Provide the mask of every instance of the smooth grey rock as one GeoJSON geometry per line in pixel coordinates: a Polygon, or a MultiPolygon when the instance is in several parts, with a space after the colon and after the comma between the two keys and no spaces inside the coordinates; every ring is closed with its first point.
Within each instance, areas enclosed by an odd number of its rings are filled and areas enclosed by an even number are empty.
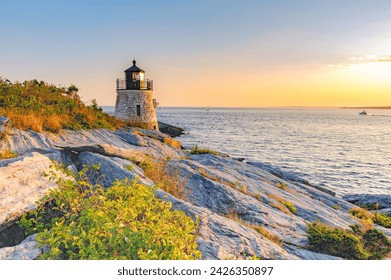
{"type": "Polygon", "coordinates": [[[358,206],[362,206],[366,204],[372,204],[379,203],[379,209],[390,208],[391,208],[391,195],[381,194],[376,195],[374,194],[349,194],[342,197],[344,198],[344,199],[358,206]]]}
{"type": "Polygon", "coordinates": [[[115,132],[123,141],[129,144],[136,146],[144,147],[147,146],[147,142],[140,136],[132,133],[127,132],[123,130],[118,130],[120,131],[115,132]]]}
{"type": "Polygon", "coordinates": [[[324,254],[319,253],[300,248],[299,248],[289,245],[284,246],[284,247],[288,252],[293,254],[303,260],[342,260],[342,258],[324,254]]]}
{"type": "Polygon", "coordinates": [[[44,253],[48,252],[48,246],[40,246],[36,240],[36,234],[33,235],[29,236],[18,245],[11,247],[0,248],[0,260],[34,260],[38,258],[44,253]]]}
{"type": "Polygon", "coordinates": [[[286,242],[300,246],[304,246],[308,243],[306,231],[308,222],[319,220],[332,226],[346,228],[358,222],[347,213],[353,206],[342,199],[330,195],[306,185],[297,185],[274,176],[256,167],[228,158],[207,154],[203,155],[192,155],[190,160],[182,160],[173,162],[180,171],[181,177],[186,179],[186,187],[188,195],[187,201],[198,207],[204,207],[221,216],[234,214],[247,223],[263,226],[273,234],[279,236],[286,242]],[[284,213],[272,205],[281,204],[271,196],[275,196],[279,199],[293,203],[297,210],[296,214],[284,213]],[[286,190],[277,187],[277,182],[286,184],[286,190]],[[338,205],[338,210],[333,208],[338,205]]]}
{"type": "Polygon", "coordinates": [[[326,193],[331,195],[336,196],[336,193],[334,191],[324,188],[320,186],[316,186],[311,184],[306,180],[296,175],[289,172],[284,171],[277,167],[261,163],[262,162],[254,162],[248,161],[247,163],[254,166],[258,167],[282,179],[289,181],[296,182],[310,186],[311,186],[326,193]]]}
{"type": "Polygon", "coordinates": [[[92,170],[88,172],[89,177],[91,184],[99,184],[105,188],[112,186],[114,181],[127,179],[131,181],[137,178],[138,181],[146,185],[152,186],[153,182],[147,178],[145,176],[140,168],[129,160],[125,160],[120,158],[108,157],[103,156],[99,154],[95,154],[90,152],[83,152],[79,154],[77,165],[79,170],[83,169],[83,165],[87,167],[91,165],[99,164],[99,170],[92,170]],[[129,171],[125,166],[131,166],[133,170],[129,171]]]}
{"type": "Polygon", "coordinates": [[[161,132],[170,136],[174,138],[177,137],[182,136],[180,135],[184,134],[184,129],[161,122],[158,122],[160,132],[161,132]]]}
{"type": "Polygon", "coordinates": [[[24,212],[34,210],[37,206],[36,201],[46,195],[49,190],[55,188],[56,186],[55,182],[50,180],[44,176],[44,172],[49,172],[52,161],[48,156],[37,153],[33,153],[20,157],[18,161],[13,162],[4,167],[0,168],[0,232],[2,229],[2,225],[21,216],[24,212]]]}

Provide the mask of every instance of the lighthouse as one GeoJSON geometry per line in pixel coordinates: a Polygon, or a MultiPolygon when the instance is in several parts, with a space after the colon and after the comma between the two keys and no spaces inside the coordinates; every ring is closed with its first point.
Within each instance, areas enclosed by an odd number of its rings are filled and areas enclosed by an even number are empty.
{"type": "Polygon", "coordinates": [[[132,124],[147,129],[159,130],[155,109],[157,102],[153,98],[153,81],[145,78],[145,71],[138,67],[135,60],[133,60],[133,65],[129,68],[125,70],[125,78],[117,79],[116,84],[116,92],[117,94],[115,110],[115,115],[119,118],[132,124]]]}

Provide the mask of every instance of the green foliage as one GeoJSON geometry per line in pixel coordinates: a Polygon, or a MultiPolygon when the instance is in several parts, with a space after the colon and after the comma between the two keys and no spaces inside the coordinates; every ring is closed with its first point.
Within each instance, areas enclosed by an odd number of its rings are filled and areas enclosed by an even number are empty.
{"type": "Polygon", "coordinates": [[[76,86],[72,85],[67,89],[48,84],[43,81],[38,82],[37,80],[26,81],[22,83],[18,82],[12,83],[8,80],[0,78],[0,115],[7,116],[11,121],[11,125],[16,128],[25,130],[30,129],[38,132],[45,131],[57,132],[62,129],[92,129],[99,128],[116,129],[125,125],[123,122],[114,117],[102,112],[95,102],[90,106],[86,106],[75,93],[78,90],[76,86]]]}
{"type": "Polygon", "coordinates": [[[195,145],[193,149],[189,152],[192,154],[206,154],[221,155],[217,152],[209,149],[203,149],[198,148],[198,145],[195,145]]]}
{"type": "Polygon", "coordinates": [[[391,252],[391,240],[382,232],[376,229],[370,229],[367,231],[362,235],[364,247],[369,251],[371,252],[369,259],[381,259],[390,254],[391,252]]]}
{"type": "Polygon", "coordinates": [[[282,202],[282,203],[292,214],[296,214],[297,210],[294,204],[290,202],[286,201],[282,202]]]}
{"type": "Polygon", "coordinates": [[[370,211],[381,209],[382,206],[377,202],[375,203],[367,203],[361,206],[363,208],[367,210],[371,210],[370,211]]]}
{"type": "Polygon", "coordinates": [[[350,214],[358,218],[362,221],[365,221],[370,224],[375,223],[386,228],[391,228],[391,217],[385,213],[380,213],[378,212],[372,213],[362,208],[354,208],[350,210],[350,214]]]}
{"type": "Polygon", "coordinates": [[[38,232],[37,240],[42,244],[48,244],[51,248],[50,252],[42,256],[43,259],[199,259],[201,255],[197,248],[196,241],[196,227],[194,222],[181,211],[171,211],[171,203],[161,201],[154,196],[153,189],[144,185],[126,181],[118,181],[105,192],[101,187],[90,185],[82,173],[79,180],[58,180],[59,188],[51,192],[41,203],[40,207],[28,215],[24,215],[19,224],[25,228],[28,234],[38,232]]]}
{"type": "Polygon", "coordinates": [[[362,230],[360,226],[356,225],[351,225],[351,230],[347,230],[336,228],[332,228],[320,222],[313,222],[315,223],[309,224],[307,232],[311,249],[315,251],[341,257],[347,259],[381,259],[388,256],[391,251],[391,240],[383,233],[376,229],[370,229],[364,232],[362,230]]]}
{"type": "Polygon", "coordinates": [[[72,84],[68,87],[67,92],[69,94],[73,92],[77,92],[80,90],[74,85],[72,84]]]}
{"type": "Polygon", "coordinates": [[[372,213],[362,208],[358,208],[358,207],[350,210],[349,213],[353,216],[359,218],[357,219],[366,220],[371,220],[372,216],[372,213]]]}
{"type": "Polygon", "coordinates": [[[134,171],[134,167],[131,165],[126,165],[125,168],[129,171],[131,172],[134,171]]]}
{"type": "Polygon", "coordinates": [[[375,213],[372,218],[373,222],[377,224],[386,228],[391,228],[391,217],[385,213],[375,213]]]}
{"type": "Polygon", "coordinates": [[[311,248],[312,249],[318,252],[324,253],[348,259],[368,259],[368,253],[364,251],[363,245],[360,241],[359,237],[352,233],[348,231],[336,228],[331,228],[326,225],[319,222],[315,222],[310,224],[307,231],[310,244],[311,248]]]}

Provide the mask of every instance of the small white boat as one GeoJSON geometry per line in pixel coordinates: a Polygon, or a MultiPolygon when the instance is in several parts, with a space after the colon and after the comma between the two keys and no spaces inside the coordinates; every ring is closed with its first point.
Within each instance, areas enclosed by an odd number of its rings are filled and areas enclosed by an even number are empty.
{"type": "Polygon", "coordinates": [[[358,114],[360,115],[367,115],[369,114],[365,111],[363,111],[358,114]]]}

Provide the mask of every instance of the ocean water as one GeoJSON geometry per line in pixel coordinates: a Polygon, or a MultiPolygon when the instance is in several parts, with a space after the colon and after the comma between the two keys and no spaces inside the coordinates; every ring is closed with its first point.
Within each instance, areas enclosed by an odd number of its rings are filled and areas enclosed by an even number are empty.
{"type": "Polygon", "coordinates": [[[338,196],[351,193],[391,194],[391,110],[367,110],[372,115],[362,116],[358,114],[360,110],[346,109],[237,109],[207,108],[166,108],[158,107],[157,114],[160,121],[184,128],[186,133],[178,139],[187,148],[191,149],[196,144],[200,147],[208,148],[228,154],[234,157],[242,157],[249,161],[256,161],[282,170],[300,177],[315,185],[321,186],[335,191],[338,196]]]}

